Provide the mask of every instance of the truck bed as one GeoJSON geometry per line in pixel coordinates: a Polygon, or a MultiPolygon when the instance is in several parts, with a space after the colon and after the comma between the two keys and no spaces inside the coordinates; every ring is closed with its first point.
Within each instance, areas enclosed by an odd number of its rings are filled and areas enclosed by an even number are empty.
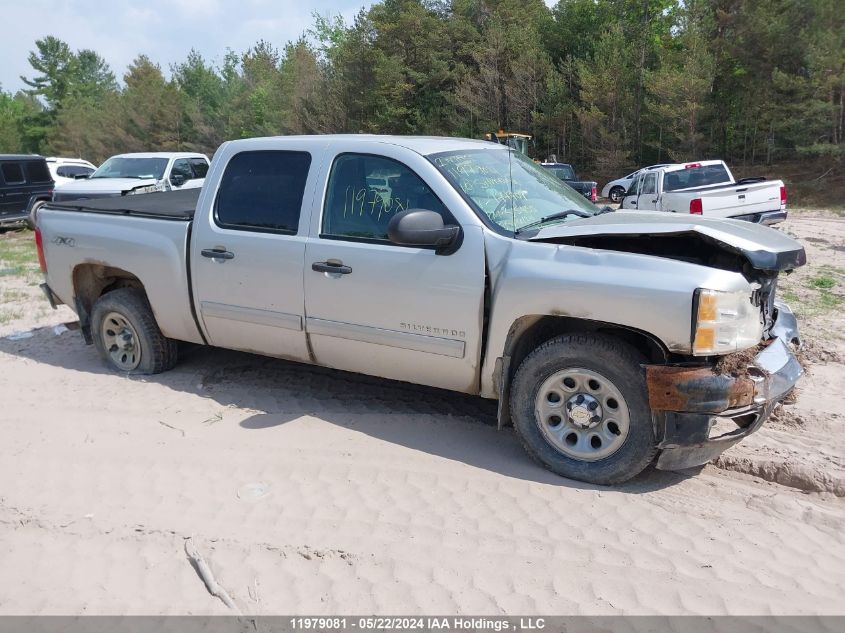
{"type": "Polygon", "coordinates": [[[134,195],[108,197],[92,199],[82,199],[63,202],[51,202],[47,205],[52,210],[119,215],[182,221],[188,221],[193,218],[201,189],[194,188],[167,192],[158,192],[134,195]]]}

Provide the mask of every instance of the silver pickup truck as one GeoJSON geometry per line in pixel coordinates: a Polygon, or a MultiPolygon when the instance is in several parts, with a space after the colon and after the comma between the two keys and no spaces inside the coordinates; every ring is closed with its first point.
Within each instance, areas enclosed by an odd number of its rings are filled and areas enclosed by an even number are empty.
{"type": "Polygon", "coordinates": [[[202,190],[43,205],[34,220],[48,300],[70,305],[79,316],[82,334],[116,372],[161,373],[177,363],[177,340],[218,346],[499,399],[499,425],[513,424],[527,451],[548,469],[567,477],[602,484],[626,481],[655,461],[658,468],[674,469],[703,464],[759,427],[792,389],[803,371],[792,352],[799,339],[792,311],[774,298],[778,274],[806,263],[802,246],[779,231],[750,223],[697,217],[600,211],[550,173],[506,146],[460,139],[352,135],[250,139],[229,142],[219,147],[202,190]]]}

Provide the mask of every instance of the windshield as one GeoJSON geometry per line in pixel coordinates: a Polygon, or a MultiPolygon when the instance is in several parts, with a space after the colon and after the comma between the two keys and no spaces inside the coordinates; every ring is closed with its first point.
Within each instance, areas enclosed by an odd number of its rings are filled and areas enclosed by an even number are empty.
{"type": "Polygon", "coordinates": [[[158,180],[162,179],[168,162],[167,158],[114,157],[113,157],[105,162],[92,174],[90,178],[121,178],[154,179],[158,180]]]}
{"type": "MultiPolygon", "coordinates": [[[[521,228],[539,221],[551,215],[572,209],[592,215],[597,214],[599,209],[584,199],[582,195],[564,183],[554,175],[518,152],[493,149],[444,152],[432,155],[430,159],[460,192],[468,198],[476,209],[498,227],[509,232],[516,232],[521,228]]],[[[578,217],[570,214],[569,218],[578,217]]]]}

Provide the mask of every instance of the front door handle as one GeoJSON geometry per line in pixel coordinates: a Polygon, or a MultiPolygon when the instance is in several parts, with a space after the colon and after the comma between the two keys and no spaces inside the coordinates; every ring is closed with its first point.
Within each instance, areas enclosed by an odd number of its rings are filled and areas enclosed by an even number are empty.
{"type": "Polygon", "coordinates": [[[342,262],[334,260],[330,260],[325,262],[314,262],[311,267],[313,271],[334,274],[339,274],[344,275],[352,273],[352,267],[343,265],[342,262]]]}
{"type": "Polygon", "coordinates": [[[201,251],[201,255],[208,258],[229,260],[234,258],[234,253],[221,249],[204,249],[201,251]]]}

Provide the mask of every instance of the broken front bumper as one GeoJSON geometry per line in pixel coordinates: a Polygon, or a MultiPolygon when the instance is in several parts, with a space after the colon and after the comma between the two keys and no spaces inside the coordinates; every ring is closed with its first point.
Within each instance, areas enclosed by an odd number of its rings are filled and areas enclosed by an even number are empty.
{"type": "Polygon", "coordinates": [[[759,429],[775,408],[793,389],[803,370],[792,350],[799,342],[797,322],[791,310],[784,303],[776,302],[777,315],[772,334],[775,338],[751,360],[746,372],[739,376],[716,374],[711,367],[696,367],[653,365],[646,366],[649,403],[662,427],[661,453],[657,461],[657,468],[669,470],[687,468],[707,463],[748,435],[759,429]],[[727,431],[720,430],[725,420],[734,421],[727,431]]]}

